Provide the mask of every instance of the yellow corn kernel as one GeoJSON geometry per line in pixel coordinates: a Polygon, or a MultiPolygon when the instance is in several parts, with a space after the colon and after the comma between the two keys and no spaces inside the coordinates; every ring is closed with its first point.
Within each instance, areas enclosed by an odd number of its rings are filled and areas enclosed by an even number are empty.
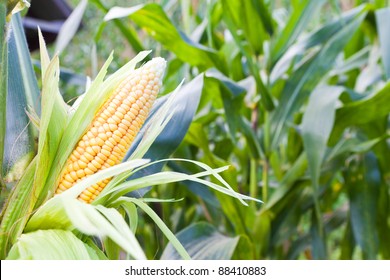
{"type": "MultiPolygon", "coordinates": [[[[108,99],[102,106],[94,118],[88,131],[84,134],[67,161],[66,165],[60,179],[56,192],[58,194],[68,189],[81,180],[101,170],[120,163],[129,148],[144,122],[161,86],[161,82],[166,63],[164,59],[160,58],[155,58],[134,71],[123,81],[119,85],[108,99]]],[[[109,183],[110,179],[106,179],[92,186],[90,186],[79,195],[78,199],[87,203],[91,203],[103,189],[109,183]]]]}

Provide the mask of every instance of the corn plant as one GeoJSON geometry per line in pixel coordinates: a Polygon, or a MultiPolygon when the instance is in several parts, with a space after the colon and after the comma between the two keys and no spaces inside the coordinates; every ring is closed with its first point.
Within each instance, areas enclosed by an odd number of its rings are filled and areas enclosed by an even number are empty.
{"type": "MultiPolygon", "coordinates": [[[[280,259],[313,258],[318,259],[389,258],[389,187],[387,178],[389,149],[387,139],[389,105],[389,35],[385,32],[389,10],[387,1],[358,1],[350,7],[343,1],[202,1],[192,4],[186,1],[141,4],[133,7],[106,7],[100,0],[93,0],[105,14],[105,22],[130,26],[148,33],[160,48],[171,53],[172,68],[190,77],[195,73],[205,72],[205,83],[199,109],[183,143],[175,153],[179,156],[188,155],[214,167],[231,163],[235,168],[221,176],[239,191],[264,200],[264,204],[242,207],[237,201],[212,192],[192,182],[185,183],[188,189],[186,211],[162,205],[163,214],[173,227],[182,230],[177,236],[190,243],[197,225],[185,226],[189,223],[197,223],[208,235],[204,222],[214,224],[220,231],[239,240],[233,258],[261,258],[280,259]],[[175,14],[182,20],[175,20],[175,14]]],[[[195,170],[173,161],[167,165],[174,170],[190,172],[195,170]]],[[[138,37],[119,28],[124,37],[131,45],[138,37]]],[[[169,189],[157,192],[160,196],[173,194],[169,189]]]]}
{"type": "MultiPolygon", "coordinates": [[[[171,204],[174,200],[138,198],[127,194],[139,191],[147,187],[187,180],[207,185],[211,188],[234,197],[244,204],[250,197],[237,193],[219,174],[229,167],[212,168],[198,161],[175,158],[171,159],[163,158],[152,161],[147,157],[147,152],[165,129],[174,126],[178,96],[190,93],[199,97],[199,88],[196,84],[202,83],[202,76],[184,85],[180,84],[173,92],[154,102],[161,86],[166,63],[162,57],[153,58],[137,69],[136,65],[145,59],[152,52],[144,50],[106,79],[107,70],[113,58],[112,53],[95,78],[87,87],[86,91],[70,106],[64,102],[59,85],[60,75],[59,56],[55,55],[50,59],[43,37],[39,31],[40,49],[41,80],[40,107],[30,106],[25,114],[29,117],[32,134],[37,133],[37,146],[32,148],[33,157],[6,161],[14,166],[7,170],[6,179],[1,178],[3,185],[7,181],[7,187],[2,187],[2,193],[7,196],[1,213],[0,234],[0,254],[2,259],[143,259],[147,258],[135,235],[139,226],[137,209],[142,209],[162,231],[180,256],[186,259],[192,258],[180,242],[148,204],[158,202],[171,204]],[[169,161],[178,162],[183,161],[198,166],[199,172],[192,174],[170,171],[145,172],[146,169],[169,161]],[[210,176],[217,178],[218,184],[206,179],[210,176]]],[[[10,83],[9,89],[17,90],[26,96],[31,96],[26,92],[36,90],[36,81],[33,76],[30,58],[23,56],[28,53],[21,27],[19,14],[13,17],[3,4],[1,10],[5,29],[10,35],[2,34],[2,58],[1,69],[2,79],[11,81],[18,76],[7,76],[7,60],[10,66],[24,60],[28,74],[16,71],[20,76],[23,87],[10,83]],[[16,59],[11,55],[7,58],[7,42],[13,42],[17,47],[10,52],[16,52],[16,59]]],[[[4,115],[2,119],[2,140],[10,135],[4,126],[6,120],[4,115]]],[[[7,96],[8,88],[6,82],[2,86],[2,97],[7,96]]],[[[3,104],[2,112],[9,108],[3,104]]],[[[1,147],[9,147],[1,141],[1,147]]],[[[12,101],[16,96],[9,96],[12,101]]]]}

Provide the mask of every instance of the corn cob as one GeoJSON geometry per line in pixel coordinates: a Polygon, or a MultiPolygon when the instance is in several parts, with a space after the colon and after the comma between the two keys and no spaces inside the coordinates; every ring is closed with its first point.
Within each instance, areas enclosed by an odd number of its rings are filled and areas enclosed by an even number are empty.
{"type": "MultiPolygon", "coordinates": [[[[161,86],[161,82],[166,63],[164,59],[160,58],[154,58],[141,67],[135,70],[122,82],[118,86],[110,97],[103,105],[93,120],[88,130],[83,136],[70,156],[67,162],[58,185],[56,192],[58,194],[70,188],[84,178],[104,169],[121,162],[123,158],[144,122],[155,99],[161,86]]],[[[78,199],[90,204],[108,183],[111,179],[107,179],[87,188],[79,195],[78,199]]]]}

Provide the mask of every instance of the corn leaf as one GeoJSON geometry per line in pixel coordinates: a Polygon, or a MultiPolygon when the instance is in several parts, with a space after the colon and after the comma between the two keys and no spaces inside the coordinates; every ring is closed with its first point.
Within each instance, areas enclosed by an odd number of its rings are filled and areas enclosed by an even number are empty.
{"type": "Polygon", "coordinates": [[[136,206],[132,203],[127,203],[129,204],[124,204],[120,206],[123,208],[127,215],[129,220],[129,225],[132,232],[136,232],[137,231],[138,223],[138,214],[136,206]]]}
{"type": "Polygon", "coordinates": [[[139,135],[139,140],[135,139],[135,149],[128,152],[130,154],[129,159],[141,158],[144,156],[156,139],[168,124],[171,120],[175,112],[177,111],[173,108],[174,102],[179,94],[184,81],[182,81],[178,86],[173,93],[170,94],[166,102],[154,114],[150,116],[150,121],[144,125],[144,129],[143,133],[139,135]]]}
{"type": "MultiPolygon", "coordinates": [[[[316,30],[299,40],[294,44],[289,47],[283,54],[283,55],[276,63],[272,68],[272,71],[270,77],[271,84],[273,84],[279,79],[281,79],[286,72],[290,67],[293,60],[299,60],[296,62],[300,62],[299,58],[304,59],[304,53],[314,47],[324,44],[341,29],[347,24],[351,22],[364,10],[364,6],[360,6],[346,12],[336,19],[330,22],[325,24],[316,30]]],[[[336,71],[339,69],[332,69],[332,71],[336,71]]]]}
{"type": "MultiPolygon", "coordinates": [[[[225,112],[226,121],[229,127],[229,133],[232,140],[235,145],[238,141],[237,132],[243,128],[241,124],[242,120],[242,116],[241,107],[244,102],[245,93],[245,89],[233,81],[229,79],[217,71],[210,70],[206,72],[206,84],[209,85],[209,83],[216,83],[219,92],[213,88],[205,87],[204,91],[209,94],[214,94],[219,93],[219,96],[215,96],[215,98],[220,98],[221,102],[222,101],[225,112]]],[[[256,154],[257,150],[254,154],[256,154]]]]}
{"type": "Polygon", "coordinates": [[[21,15],[17,14],[12,17],[11,23],[12,27],[12,34],[15,40],[15,50],[18,57],[18,61],[20,69],[22,73],[22,77],[21,81],[23,85],[26,98],[27,106],[32,108],[32,110],[39,113],[40,111],[40,91],[38,87],[38,84],[33,67],[31,58],[26,39],[26,35],[24,31],[21,15]]]}
{"type": "Polygon", "coordinates": [[[82,0],[62,25],[57,37],[55,45],[55,52],[57,53],[61,53],[66,47],[70,42],[73,37],[76,33],[77,29],[78,29],[82,19],[83,15],[88,3],[88,0],[82,0]]]}
{"type": "Polygon", "coordinates": [[[78,239],[71,231],[55,230],[40,230],[27,234],[23,234],[12,248],[7,258],[9,260],[96,260],[100,259],[93,249],[78,239]]]}
{"type": "MultiPolygon", "coordinates": [[[[146,48],[144,48],[140,38],[138,36],[137,32],[134,27],[130,26],[132,25],[125,24],[119,19],[113,19],[113,23],[117,26],[120,31],[125,39],[127,40],[132,47],[136,53],[143,51],[146,48]]],[[[102,10],[102,12],[107,13],[109,10],[105,4],[100,0],[91,0],[91,2],[95,3],[100,10],[102,10]]],[[[105,27],[106,23],[107,22],[102,22],[99,28],[101,31],[105,27]]],[[[96,43],[100,38],[102,32],[99,32],[95,38],[96,43]]]]}
{"type": "Polygon", "coordinates": [[[3,171],[2,173],[3,159],[4,146],[6,127],[6,105],[8,86],[7,87],[8,73],[8,54],[7,35],[6,20],[7,8],[5,3],[1,2],[0,5],[0,67],[0,189],[2,189],[6,186],[3,180],[3,171]]]}
{"type": "Polygon", "coordinates": [[[316,189],[319,187],[320,171],[324,158],[327,146],[327,143],[334,124],[336,105],[337,100],[344,89],[342,87],[330,86],[321,86],[314,90],[309,99],[308,105],[304,115],[301,127],[303,139],[307,157],[308,157],[309,169],[313,184],[316,189]]]}
{"type": "Polygon", "coordinates": [[[36,167],[37,158],[34,158],[19,181],[10,194],[2,210],[1,214],[0,237],[0,259],[5,259],[10,248],[12,246],[23,231],[26,223],[30,215],[31,211],[29,203],[32,200],[33,188],[32,188],[36,167]]]}
{"type": "Polygon", "coordinates": [[[309,23],[313,16],[315,16],[325,2],[326,1],[315,1],[305,0],[300,3],[300,6],[296,6],[290,17],[288,21],[285,25],[283,30],[280,34],[275,40],[271,48],[271,54],[272,64],[274,64],[280,57],[294,42],[303,31],[307,28],[307,24],[309,23]]]}
{"type": "Polygon", "coordinates": [[[269,38],[264,26],[261,15],[268,12],[264,5],[263,1],[256,1],[258,4],[263,6],[263,10],[257,10],[256,8],[257,6],[255,2],[251,0],[242,2],[237,0],[231,0],[227,1],[225,0],[221,2],[226,10],[225,13],[229,13],[232,17],[233,22],[237,29],[241,29],[245,38],[248,42],[250,47],[253,54],[261,54],[263,51],[263,42],[269,38]],[[257,28],[253,28],[254,25],[257,28]]]}
{"type": "Polygon", "coordinates": [[[138,199],[130,198],[126,197],[122,197],[115,202],[115,206],[119,206],[123,204],[129,203],[129,202],[134,204],[141,208],[156,224],[171,243],[173,247],[177,250],[178,254],[184,259],[187,260],[191,259],[191,258],[185,249],[180,242],[175,236],[169,229],[157,214],[146,204],[140,200],[138,199]]]}
{"type": "Polygon", "coordinates": [[[260,74],[260,68],[253,60],[254,53],[251,53],[246,46],[246,42],[239,36],[240,30],[234,23],[233,20],[234,16],[233,15],[234,12],[228,9],[230,12],[225,14],[224,20],[228,27],[233,37],[235,42],[239,48],[241,52],[245,57],[248,65],[249,70],[254,79],[256,83],[256,91],[261,97],[261,101],[264,107],[268,111],[272,111],[275,106],[271,95],[260,74]]]}
{"type": "MultiPolygon", "coordinates": [[[[218,173],[219,173],[227,169],[227,167],[217,168],[219,169],[213,169],[202,163],[196,161],[181,159],[167,159],[164,161],[180,161],[191,162],[206,170],[195,174],[187,174],[169,171],[161,172],[153,174],[143,177],[127,181],[115,186],[107,186],[100,194],[93,203],[95,204],[112,202],[128,192],[134,191],[149,186],[164,184],[175,182],[188,180],[203,184],[217,191],[235,198],[239,200],[244,205],[248,204],[244,201],[245,199],[261,202],[260,200],[240,194],[234,191],[230,186],[218,173]],[[200,178],[208,175],[212,175],[216,178],[218,182],[222,183],[225,187],[219,185],[200,178]]],[[[158,163],[158,161],[153,163],[151,164],[158,163]]]]}
{"type": "Polygon", "coordinates": [[[49,65],[45,74],[42,92],[42,116],[40,126],[38,149],[38,153],[35,161],[30,164],[25,175],[21,179],[11,196],[3,217],[2,224],[2,229],[5,233],[4,240],[1,244],[2,254],[6,254],[9,244],[13,244],[15,240],[21,233],[27,220],[35,204],[37,196],[41,193],[42,188],[42,184],[47,176],[53,156],[53,152],[51,152],[50,147],[55,144],[51,136],[55,139],[49,130],[49,124],[51,120],[52,112],[55,98],[52,98],[52,94],[58,93],[59,68],[58,57],[55,57],[49,65]],[[31,183],[33,168],[35,168],[34,180],[32,184],[31,183]],[[12,230],[9,227],[14,223],[12,230]],[[24,205],[20,206],[21,202],[24,205]]]}
{"type": "Polygon", "coordinates": [[[329,140],[330,145],[334,145],[336,141],[340,136],[346,127],[353,126],[353,125],[357,126],[361,125],[366,124],[377,119],[381,116],[387,115],[390,111],[390,106],[389,99],[390,97],[388,93],[390,89],[390,82],[388,82],[383,88],[361,100],[349,103],[337,109],[336,114],[335,125],[329,140]]]}
{"type": "Polygon", "coordinates": [[[179,32],[165,13],[159,4],[152,3],[150,4],[143,4],[128,8],[116,7],[111,8],[104,18],[107,21],[128,16],[138,25],[146,30],[153,38],[159,42],[166,48],[176,54],[178,58],[194,66],[197,66],[204,69],[215,67],[223,71],[223,63],[215,51],[191,41],[185,34],[179,32]]]}
{"type": "MultiPolygon", "coordinates": [[[[176,234],[178,240],[182,244],[193,260],[230,260],[232,257],[238,243],[240,237],[228,237],[221,234],[211,225],[204,222],[196,223],[184,229],[176,234]]],[[[171,243],[168,243],[161,257],[162,260],[175,260],[182,259],[171,243]]]]}
{"type": "Polygon", "coordinates": [[[386,28],[386,26],[390,26],[390,8],[388,7],[376,11],[375,13],[376,17],[376,21],[378,30],[378,34],[380,45],[382,57],[382,62],[384,66],[386,77],[388,79],[390,79],[390,36],[386,28]]]}
{"type": "Polygon", "coordinates": [[[314,55],[299,67],[289,78],[281,94],[279,105],[274,112],[272,112],[271,118],[272,144],[272,148],[276,148],[279,144],[282,136],[285,132],[286,127],[293,116],[306,100],[308,96],[311,92],[318,84],[334,64],[335,59],[345,46],[354,33],[359,28],[367,13],[365,8],[352,21],[346,24],[326,42],[322,48],[314,55]]]}
{"type": "Polygon", "coordinates": [[[31,108],[32,113],[38,108],[39,92],[37,81],[31,63],[30,54],[27,46],[20,15],[18,14],[13,16],[11,21],[12,31],[8,42],[9,46],[8,81],[7,116],[7,129],[5,142],[4,161],[5,180],[8,182],[14,182],[20,179],[29,163],[35,155],[35,146],[34,139],[37,135],[37,130],[29,123],[29,119],[26,113],[26,108],[31,108]]]}
{"type": "Polygon", "coordinates": [[[349,168],[346,172],[345,177],[347,181],[348,190],[348,194],[350,198],[350,218],[353,236],[355,241],[362,250],[364,259],[376,259],[379,248],[378,231],[377,226],[380,222],[378,219],[378,204],[381,185],[381,181],[380,174],[378,170],[378,163],[373,153],[368,153],[359,161],[351,164],[355,164],[354,168],[349,168]]]}
{"type": "Polygon", "coordinates": [[[322,215],[318,200],[319,194],[319,188],[322,162],[323,162],[327,146],[328,139],[332,130],[335,117],[336,103],[340,95],[343,91],[343,87],[334,87],[320,86],[311,94],[307,108],[302,121],[302,135],[308,161],[309,170],[313,184],[314,202],[316,205],[316,219],[313,219],[313,226],[317,223],[317,228],[313,229],[313,254],[316,259],[322,258],[322,259],[326,258],[326,241],[324,231],[323,222],[319,219],[322,215]]]}

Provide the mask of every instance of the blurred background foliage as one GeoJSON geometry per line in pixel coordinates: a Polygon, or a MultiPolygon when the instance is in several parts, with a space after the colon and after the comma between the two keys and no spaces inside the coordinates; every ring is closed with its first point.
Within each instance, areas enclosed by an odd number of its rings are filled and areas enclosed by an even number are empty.
{"type": "MultiPolygon", "coordinates": [[[[193,121],[181,143],[171,156],[199,160],[215,168],[225,165],[232,166],[221,175],[236,191],[261,199],[264,204],[252,203],[245,207],[236,200],[193,182],[186,182],[151,189],[145,197],[181,200],[170,203],[154,203],[150,205],[190,252],[198,258],[277,259],[390,259],[390,154],[388,138],[390,103],[390,15],[389,0],[362,1],[358,0],[333,1],[211,0],[114,1],[92,0],[86,1],[68,0],[68,4],[80,13],[73,23],[78,26],[77,18],[82,20],[80,27],[68,44],[60,50],[63,96],[69,103],[84,90],[87,76],[93,78],[111,51],[116,55],[111,69],[117,69],[142,49],[153,49],[152,55],[167,58],[168,66],[164,82],[163,94],[172,91],[183,78],[190,81],[203,72],[204,81],[200,103],[193,121]]],[[[175,257],[175,253],[149,216],[140,216],[137,236],[148,258],[154,259],[175,257]]],[[[165,168],[190,173],[196,172],[193,166],[171,161],[165,168]]],[[[33,64],[38,71],[38,53],[32,51],[33,64]]],[[[58,42],[48,47],[53,54],[58,48],[58,42]]]]}

